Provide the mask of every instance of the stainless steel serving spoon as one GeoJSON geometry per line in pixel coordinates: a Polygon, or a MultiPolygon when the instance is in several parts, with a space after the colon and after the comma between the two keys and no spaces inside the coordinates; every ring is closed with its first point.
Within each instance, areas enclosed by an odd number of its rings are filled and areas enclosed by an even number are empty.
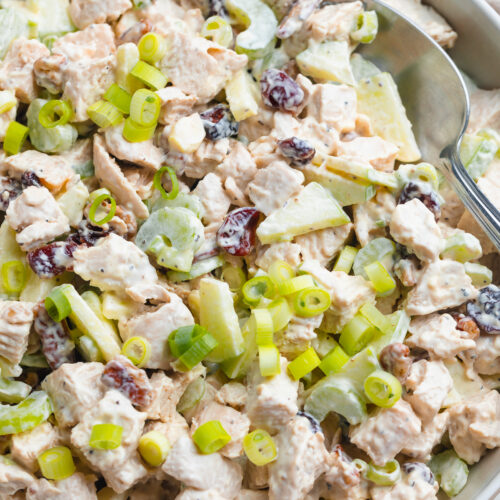
{"type": "Polygon", "coordinates": [[[465,169],[459,157],[459,146],[467,126],[469,115],[469,98],[465,84],[456,66],[446,53],[427,35],[409,20],[378,0],[368,0],[364,2],[368,8],[377,12],[379,19],[379,32],[374,43],[360,47],[360,53],[383,70],[391,73],[396,81],[424,159],[439,169],[497,248],[500,252],[500,213],[478,188],[465,169]]]}

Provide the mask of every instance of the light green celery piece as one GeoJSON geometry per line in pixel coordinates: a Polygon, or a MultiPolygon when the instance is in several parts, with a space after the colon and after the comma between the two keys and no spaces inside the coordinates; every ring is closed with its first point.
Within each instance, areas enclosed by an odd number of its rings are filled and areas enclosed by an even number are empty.
{"type": "Polygon", "coordinates": [[[424,162],[417,164],[404,164],[400,165],[395,173],[400,188],[403,188],[408,182],[412,181],[425,182],[429,183],[434,191],[438,191],[440,182],[439,173],[433,165],[424,162]]]}
{"type": "Polygon", "coordinates": [[[481,288],[488,285],[492,283],[493,275],[492,271],[487,267],[478,263],[474,263],[466,262],[464,266],[466,274],[472,278],[472,284],[476,287],[481,288]]]}
{"type": "Polygon", "coordinates": [[[21,402],[15,406],[5,405],[0,405],[0,435],[15,434],[32,429],[48,419],[53,410],[52,403],[48,395],[43,391],[36,391],[32,393],[21,402]]]}
{"type": "Polygon", "coordinates": [[[22,373],[22,368],[19,364],[15,364],[0,355],[0,371],[3,377],[19,377],[22,373]]]}
{"type": "Polygon", "coordinates": [[[78,136],[77,129],[70,124],[60,125],[53,128],[47,129],[42,126],[38,120],[38,116],[41,109],[48,101],[43,99],[35,99],[30,105],[27,112],[27,120],[30,131],[30,140],[33,146],[38,150],[47,153],[56,153],[69,150],[76,141],[78,136]]]}
{"type": "Polygon", "coordinates": [[[380,368],[376,352],[370,345],[357,354],[349,359],[349,360],[343,367],[341,371],[336,374],[330,375],[332,377],[338,376],[339,377],[344,377],[352,381],[356,390],[363,394],[364,388],[364,382],[368,375],[369,375],[374,371],[380,368]]]}
{"type": "Polygon", "coordinates": [[[61,36],[66,33],[74,31],[75,27],[72,22],[68,12],[70,0],[42,0],[40,1],[32,2],[36,5],[32,8],[36,14],[37,32],[39,38],[43,38],[49,35],[56,35],[61,36]]]}
{"type": "Polygon", "coordinates": [[[374,64],[370,61],[366,59],[360,54],[354,53],[351,57],[351,66],[354,77],[357,82],[365,78],[365,79],[380,74],[381,70],[374,64]]]}
{"type": "Polygon", "coordinates": [[[246,30],[241,32],[236,38],[235,45],[236,52],[245,54],[251,59],[256,59],[261,58],[273,50],[275,43],[275,33],[278,26],[278,22],[275,15],[269,6],[260,0],[226,0],[225,5],[230,14],[242,24],[246,26],[246,30]]]}
{"type": "Polygon", "coordinates": [[[213,278],[203,278],[200,283],[200,324],[207,329],[210,334],[218,341],[218,345],[206,358],[208,361],[219,362],[235,357],[242,353],[244,348],[244,343],[237,315],[234,308],[233,296],[227,283],[213,278]]]}
{"type": "Polygon", "coordinates": [[[0,9],[0,26],[2,27],[0,30],[0,59],[3,59],[12,40],[21,36],[28,36],[29,33],[28,20],[22,11],[13,7],[0,9]]]}
{"type": "Polygon", "coordinates": [[[477,136],[482,137],[490,141],[492,141],[496,144],[498,148],[496,153],[496,157],[499,158],[500,156],[500,133],[495,130],[491,128],[484,128],[486,129],[482,129],[477,132],[477,136]]]}
{"type": "MultiPolygon", "coordinates": [[[[16,232],[8,225],[7,221],[4,220],[0,226],[0,267],[7,262],[17,260],[25,263],[24,253],[20,248],[16,240],[16,232]]],[[[0,279],[0,296],[3,298],[16,297],[16,294],[8,294],[3,287],[3,280],[0,279]]]]}
{"type": "Polygon", "coordinates": [[[87,362],[104,362],[104,359],[98,347],[92,338],[87,335],[80,335],[76,340],[76,345],[82,356],[87,362]]]}
{"type": "Polygon", "coordinates": [[[392,268],[393,256],[396,250],[396,244],[387,238],[382,237],[373,239],[357,252],[353,265],[354,274],[363,276],[367,280],[369,280],[367,273],[366,275],[365,267],[374,262],[377,261],[381,262],[388,271],[392,268]]]}
{"type": "Polygon", "coordinates": [[[257,355],[258,349],[255,336],[248,326],[248,321],[242,328],[242,333],[244,344],[244,351],[236,357],[227,360],[221,363],[221,369],[229,378],[233,379],[241,377],[245,375],[250,367],[250,366],[257,355]]]}
{"type": "Polygon", "coordinates": [[[202,203],[198,196],[190,193],[184,193],[180,192],[174,199],[165,199],[160,197],[152,204],[151,211],[153,212],[166,207],[173,208],[178,207],[185,208],[189,210],[195,214],[195,216],[201,219],[203,216],[205,211],[202,203]]]}
{"type": "Polygon", "coordinates": [[[494,158],[500,146],[495,141],[479,135],[473,135],[465,134],[460,147],[460,157],[464,166],[472,178],[477,181],[486,171],[494,158]]]}
{"type": "Polygon", "coordinates": [[[338,345],[334,337],[325,332],[318,332],[316,338],[312,340],[312,346],[321,359],[325,356],[338,345]]]}
{"type": "Polygon", "coordinates": [[[28,396],[32,389],[30,385],[20,381],[11,380],[6,378],[0,377],[0,401],[6,403],[13,404],[18,403],[22,401],[28,396]]]}
{"type": "Polygon", "coordinates": [[[300,70],[304,75],[309,76],[319,81],[330,81],[342,83],[355,86],[356,82],[350,64],[350,49],[348,43],[344,41],[325,41],[320,43],[314,42],[310,42],[309,47],[301,53],[297,55],[296,60],[300,70]]]}
{"type": "Polygon", "coordinates": [[[25,286],[19,297],[21,301],[38,302],[45,299],[53,288],[61,284],[72,282],[72,273],[67,272],[53,278],[40,279],[32,270],[28,265],[27,270],[27,281],[25,286]]]}
{"type": "Polygon", "coordinates": [[[433,473],[441,488],[449,497],[453,497],[457,495],[462,491],[466,484],[468,479],[469,469],[467,463],[458,457],[455,451],[450,449],[432,457],[428,465],[433,473]]]}
{"type": "Polygon", "coordinates": [[[189,272],[169,271],[167,274],[168,279],[175,282],[189,281],[202,275],[210,272],[219,267],[223,266],[224,262],[225,262],[223,256],[218,255],[193,263],[189,272]]]}
{"type": "Polygon", "coordinates": [[[100,299],[98,295],[94,292],[89,290],[81,294],[82,299],[83,299],[98,318],[101,322],[103,327],[107,332],[109,336],[114,338],[117,344],[121,344],[121,340],[116,330],[115,324],[110,320],[105,317],[102,312],[102,304],[100,299]]]}
{"type": "Polygon", "coordinates": [[[390,73],[381,73],[359,81],[357,86],[358,112],[365,114],[369,117],[375,134],[396,145],[400,148],[396,158],[402,162],[413,162],[421,159],[421,154],[416,142],[411,123],[408,119],[396,85],[390,73]]]}
{"type": "Polygon", "coordinates": [[[336,199],[324,188],[315,181],[307,185],[298,195],[288,201],[285,206],[273,212],[260,224],[257,230],[257,234],[262,244],[267,244],[279,241],[288,241],[298,235],[325,228],[338,226],[350,222],[348,215],[344,212],[336,199]]]}
{"type": "Polygon", "coordinates": [[[399,310],[385,317],[390,321],[391,325],[389,330],[385,332],[379,332],[370,343],[370,348],[378,354],[381,352],[384,347],[393,343],[403,343],[407,333],[410,323],[410,318],[404,310],[399,310]]]}
{"type": "Polygon", "coordinates": [[[455,260],[463,263],[472,260],[480,258],[482,255],[482,250],[480,242],[476,237],[469,233],[459,233],[449,237],[445,241],[445,247],[441,254],[441,258],[455,260]]]}
{"type": "Polygon", "coordinates": [[[369,200],[375,195],[376,191],[375,185],[357,179],[349,178],[349,175],[337,173],[330,170],[323,164],[318,166],[313,164],[310,164],[302,169],[307,182],[316,182],[320,184],[332,194],[341,206],[348,206],[363,203],[369,200]]]}

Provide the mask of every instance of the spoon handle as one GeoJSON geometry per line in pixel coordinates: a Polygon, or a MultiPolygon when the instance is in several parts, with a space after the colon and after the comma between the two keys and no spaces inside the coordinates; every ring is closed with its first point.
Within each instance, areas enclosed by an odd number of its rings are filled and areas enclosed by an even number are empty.
{"type": "Polygon", "coordinates": [[[474,181],[467,172],[460,159],[457,147],[453,147],[443,159],[442,172],[465,206],[473,216],[496,247],[500,252],[500,212],[477,186],[474,181]]]}

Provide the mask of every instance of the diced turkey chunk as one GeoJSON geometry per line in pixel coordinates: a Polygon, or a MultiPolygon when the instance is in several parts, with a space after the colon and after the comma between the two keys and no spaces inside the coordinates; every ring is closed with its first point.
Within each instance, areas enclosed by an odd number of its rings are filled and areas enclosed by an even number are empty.
{"type": "Polygon", "coordinates": [[[23,173],[27,171],[32,171],[37,175],[43,185],[54,194],[62,190],[75,175],[73,170],[63,157],[55,155],[50,155],[33,150],[29,150],[9,157],[5,159],[4,164],[7,169],[9,176],[20,180],[23,173]]]}
{"type": "Polygon", "coordinates": [[[301,248],[297,243],[281,242],[260,247],[255,261],[256,265],[266,271],[268,270],[271,264],[277,260],[281,260],[287,262],[291,267],[295,268],[300,264],[301,258],[301,248]]]}
{"type": "Polygon", "coordinates": [[[241,488],[242,476],[241,467],[236,463],[224,458],[218,453],[214,453],[206,455],[200,454],[190,437],[182,437],[176,441],[169,453],[166,460],[162,466],[162,470],[167,474],[189,487],[204,490],[214,489],[220,494],[230,499],[235,498],[241,488]]]}
{"type": "Polygon", "coordinates": [[[473,339],[467,338],[464,332],[456,329],[457,324],[451,315],[434,313],[427,316],[423,316],[415,318],[411,321],[409,328],[411,335],[405,342],[411,347],[417,347],[426,350],[430,354],[432,358],[452,358],[462,351],[474,348],[476,344],[473,339]]]}
{"type": "Polygon", "coordinates": [[[318,84],[313,86],[312,93],[307,108],[307,116],[312,117],[319,123],[324,123],[329,126],[333,127],[340,133],[345,133],[352,132],[355,128],[357,98],[355,88],[346,85],[324,84],[318,84]]]}
{"type": "Polygon", "coordinates": [[[195,96],[187,95],[179,89],[174,86],[169,86],[156,92],[161,100],[161,110],[159,118],[159,122],[163,124],[171,124],[175,122],[180,118],[192,114],[192,109],[197,100],[195,96]]]}
{"type": "Polygon", "coordinates": [[[247,393],[245,385],[241,383],[233,381],[230,381],[222,386],[217,393],[214,399],[222,404],[225,404],[239,410],[245,406],[247,398],[247,393]]]}
{"type": "Polygon", "coordinates": [[[421,0],[387,0],[387,4],[407,16],[419,26],[424,31],[438,43],[445,48],[452,48],[457,38],[457,34],[445,20],[442,16],[437,13],[433,8],[422,4],[421,0]]]}
{"type": "Polygon", "coordinates": [[[144,465],[138,452],[134,452],[126,461],[116,468],[109,469],[102,473],[107,485],[118,493],[124,493],[136,484],[145,481],[148,474],[148,471],[144,465]]]}
{"type": "Polygon", "coordinates": [[[276,461],[269,466],[269,500],[279,500],[285,498],[289,500],[302,500],[312,488],[317,478],[327,470],[329,455],[325,447],[323,433],[313,430],[310,421],[305,417],[297,416],[281,430],[276,439],[278,454],[276,461]]]}
{"type": "Polygon", "coordinates": [[[182,491],[179,495],[175,497],[175,500],[228,500],[227,497],[223,496],[216,490],[212,489],[203,491],[191,488],[187,488],[182,491]]]}
{"type": "Polygon", "coordinates": [[[124,341],[129,338],[136,336],[142,336],[151,343],[152,350],[151,357],[145,365],[146,368],[155,368],[168,369],[173,358],[168,349],[168,339],[170,334],[175,330],[180,327],[194,324],[194,319],[190,311],[176,294],[172,293],[168,293],[166,302],[151,312],[146,312],[132,318],[124,324],[120,324],[120,333],[124,341]]]}
{"type": "Polygon", "coordinates": [[[220,422],[226,431],[231,437],[231,441],[223,448],[219,451],[222,455],[228,458],[237,458],[243,453],[242,440],[249,430],[250,422],[247,416],[234,409],[215,402],[210,402],[205,406],[193,417],[191,431],[193,432],[201,425],[209,421],[216,420],[220,422]]]}
{"type": "Polygon", "coordinates": [[[446,411],[436,415],[429,423],[423,425],[421,433],[406,443],[402,451],[402,453],[410,457],[426,462],[429,460],[432,451],[435,446],[440,443],[443,436],[447,428],[449,420],[449,413],[446,411]]]}
{"type": "Polygon", "coordinates": [[[164,156],[163,150],[155,146],[152,139],[140,142],[129,142],[123,136],[124,123],[113,127],[105,128],[104,135],[107,151],[116,158],[120,160],[157,170],[161,167],[164,156]]]}
{"type": "Polygon", "coordinates": [[[203,222],[207,225],[213,223],[221,223],[227,213],[230,206],[231,202],[224,189],[220,178],[213,173],[209,173],[199,182],[193,192],[196,195],[200,198],[204,208],[203,222]]]}
{"type": "Polygon", "coordinates": [[[34,473],[38,468],[37,457],[43,452],[48,449],[59,445],[60,441],[60,436],[57,429],[50,422],[44,422],[33,429],[12,435],[11,450],[12,459],[34,473]]]}
{"type": "Polygon", "coordinates": [[[69,13],[73,22],[78,29],[83,29],[92,24],[98,24],[117,20],[125,12],[133,6],[130,0],[72,0],[69,9],[69,13]]]}
{"type": "Polygon", "coordinates": [[[132,185],[127,179],[114,159],[109,154],[105,148],[103,138],[97,134],[94,137],[94,156],[95,174],[101,186],[107,188],[115,195],[117,202],[133,212],[136,217],[142,219],[147,218],[149,214],[148,210],[137,193],[132,185]]]}
{"type": "Polygon", "coordinates": [[[49,481],[43,478],[38,480],[27,489],[26,500],[66,500],[70,498],[73,500],[97,500],[95,482],[96,476],[86,476],[80,472],[76,472],[68,478],[57,481],[49,481]]]}
{"type": "Polygon", "coordinates": [[[347,157],[356,160],[362,160],[368,162],[376,169],[386,172],[392,172],[394,168],[394,164],[399,148],[391,142],[386,141],[378,136],[372,137],[358,137],[348,142],[340,142],[339,147],[338,156],[347,157]]]}
{"type": "Polygon", "coordinates": [[[288,362],[284,357],[280,357],[280,362],[281,370],[280,374],[270,377],[265,377],[261,376],[258,363],[254,363],[248,376],[248,392],[246,410],[253,427],[257,428],[261,427],[270,431],[274,431],[287,424],[294,416],[298,410],[297,402],[298,382],[294,381],[288,376],[287,369],[288,362]]]}
{"type": "Polygon", "coordinates": [[[64,214],[51,193],[44,187],[40,187],[30,186],[22,192],[20,196],[10,203],[6,213],[6,221],[16,232],[16,239],[18,243],[24,251],[31,251],[51,241],[70,230],[68,218],[64,214]]]}
{"type": "Polygon", "coordinates": [[[415,198],[406,203],[397,205],[393,213],[390,224],[390,231],[392,236],[397,242],[410,248],[420,260],[430,262],[436,259],[444,248],[444,241],[439,227],[432,212],[418,199],[415,198]]]}
{"type": "Polygon", "coordinates": [[[50,52],[45,45],[36,40],[28,40],[23,37],[19,37],[12,42],[3,60],[0,64],[0,90],[11,90],[15,92],[17,98],[22,102],[29,103],[37,97],[38,91],[33,70],[34,64],[37,59],[50,55],[50,52]]]}
{"type": "Polygon", "coordinates": [[[349,435],[352,442],[361,449],[367,453],[376,465],[383,465],[394,458],[405,446],[409,442],[415,438],[421,431],[421,423],[409,404],[403,400],[399,400],[394,406],[390,408],[378,409],[364,422],[350,429],[349,435]]]}
{"type": "Polygon", "coordinates": [[[280,351],[285,355],[297,356],[308,348],[310,342],[317,337],[315,329],[319,328],[322,322],[323,316],[324,315],[320,314],[310,318],[292,317],[286,329],[276,334],[275,342],[280,351]]]}
{"type": "Polygon", "coordinates": [[[442,361],[431,361],[421,360],[412,364],[409,375],[405,381],[405,385],[408,392],[405,396],[405,400],[411,404],[415,413],[419,416],[424,424],[431,422],[440,410],[447,395],[453,386],[453,381],[448,370],[442,361]]]}
{"type": "Polygon", "coordinates": [[[296,237],[294,242],[301,247],[301,255],[303,260],[316,260],[322,265],[326,265],[344,246],[351,235],[353,227],[353,223],[349,223],[343,225],[331,228],[327,228],[302,235],[296,237]]]}
{"type": "Polygon", "coordinates": [[[500,446],[500,395],[497,391],[493,390],[472,397],[465,401],[450,407],[449,437],[454,449],[461,458],[470,464],[478,462],[486,448],[490,449],[500,446]]]}
{"type": "Polygon", "coordinates": [[[476,340],[476,346],[473,350],[466,353],[473,361],[474,370],[479,374],[492,375],[500,373],[500,335],[489,335],[483,334],[476,340]]]}
{"type": "Polygon", "coordinates": [[[444,259],[446,260],[437,260],[427,265],[417,285],[409,292],[406,308],[407,313],[411,315],[426,315],[444,309],[455,307],[475,298],[479,292],[472,286],[471,278],[465,272],[463,264],[455,261],[444,259]]]}
{"type": "Polygon", "coordinates": [[[286,162],[282,161],[277,161],[264,168],[257,171],[254,178],[247,187],[247,193],[250,199],[257,209],[262,212],[267,216],[272,212],[283,206],[287,200],[297,194],[301,190],[304,179],[304,175],[299,171],[288,166],[286,162]]]}
{"type": "Polygon", "coordinates": [[[5,499],[11,498],[18,490],[24,490],[37,480],[34,476],[12,461],[4,457],[0,458],[0,498],[5,499]]]}
{"type": "Polygon", "coordinates": [[[500,89],[490,90],[486,90],[476,89],[471,95],[471,112],[467,131],[470,133],[475,133],[484,128],[492,128],[496,130],[500,130],[500,89]]]}
{"type": "Polygon", "coordinates": [[[6,359],[13,364],[18,364],[21,360],[28,346],[28,339],[33,318],[33,308],[34,304],[29,302],[7,301],[0,301],[0,356],[6,359]]]}
{"type": "Polygon", "coordinates": [[[102,291],[125,292],[134,300],[144,302],[148,299],[163,300],[168,300],[168,293],[158,282],[156,271],[149,261],[148,257],[134,244],[115,234],[111,233],[108,237],[100,239],[96,246],[88,248],[79,248],[74,254],[74,271],[84,279],[90,281],[92,285],[99,287],[102,291]]]}

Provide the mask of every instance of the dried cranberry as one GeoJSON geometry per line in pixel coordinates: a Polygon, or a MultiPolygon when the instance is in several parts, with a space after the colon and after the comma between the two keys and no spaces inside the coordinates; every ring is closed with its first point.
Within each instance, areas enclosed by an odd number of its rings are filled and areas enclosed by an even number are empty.
{"type": "Polygon", "coordinates": [[[435,481],[434,476],[432,472],[428,466],[421,462],[407,462],[401,465],[404,472],[408,475],[415,471],[419,472],[424,480],[430,484],[433,485],[435,481]]]}
{"type": "Polygon", "coordinates": [[[61,274],[71,267],[73,253],[79,245],[73,241],[59,241],[44,246],[27,253],[28,262],[33,271],[41,278],[51,278],[61,274]]]}
{"type": "Polygon", "coordinates": [[[494,285],[490,285],[481,289],[477,298],[467,304],[467,312],[475,321],[484,332],[491,334],[500,334],[500,288],[494,285]]]}
{"type": "Polygon", "coordinates": [[[260,81],[260,88],[264,104],[274,109],[278,109],[282,111],[296,112],[303,101],[304,97],[304,92],[296,82],[285,72],[275,69],[268,69],[263,74],[260,81]]]}
{"type": "Polygon", "coordinates": [[[88,220],[84,220],[80,222],[78,228],[77,233],[69,237],[80,244],[84,244],[88,246],[94,246],[100,238],[107,236],[109,232],[100,227],[92,225],[88,220]]]}
{"type": "Polygon", "coordinates": [[[21,179],[21,184],[23,189],[27,189],[25,188],[32,186],[38,187],[42,187],[42,184],[40,179],[33,171],[27,170],[22,174],[21,179]]]}
{"type": "Polygon", "coordinates": [[[311,429],[313,433],[323,432],[319,421],[314,417],[310,414],[304,411],[300,410],[297,412],[297,416],[305,417],[309,422],[311,429]]]}
{"type": "Polygon", "coordinates": [[[6,177],[0,177],[0,211],[6,211],[11,201],[12,201],[20,195],[22,191],[22,186],[17,180],[6,177]]]}
{"type": "Polygon", "coordinates": [[[42,302],[41,302],[34,307],[34,321],[33,325],[35,332],[39,335],[42,346],[42,351],[51,369],[55,370],[64,363],[75,363],[75,345],[71,340],[68,333],[62,323],[57,323],[50,318],[42,302]]]}
{"type": "Polygon", "coordinates": [[[293,164],[300,165],[305,165],[311,161],[315,154],[315,149],[308,141],[295,137],[290,137],[290,138],[278,141],[278,145],[283,155],[291,159],[293,164]]]}
{"type": "Polygon", "coordinates": [[[403,204],[415,198],[419,199],[435,216],[436,221],[438,221],[441,215],[440,203],[436,194],[428,184],[419,182],[414,182],[410,181],[404,188],[399,197],[398,204],[403,204]]]}
{"type": "Polygon", "coordinates": [[[206,110],[200,114],[206,134],[209,139],[214,141],[225,138],[237,135],[239,128],[239,124],[234,118],[229,109],[229,107],[223,104],[219,104],[214,107],[206,110]]]}
{"type": "Polygon", "coordinates": [[[217,244],[228,253],[235,256],[244,256],[249,254],[252,250],[255,244],[256,232],[257,227],[260,217],[260,212],[254,208],[250,207],[245,207],[234,210],[227,215],[223,223],[217,233],[217,244]]]}
{"type": "Polygon", "coordinates": [[[410,357],[410,349],[405,344],[399,343],[394,343],[386,346],[380,353],[380,363],[384,369],[395,376],[400,382],[404,382],[408,376],[412,361],[410,357]]]}
{"type": "Polygon", "coordinates": [[[118,390],[128,397],[133,404],[140,407],[146,407],[151,403],[153,396],[153,392],[149,380],[145,371],[133,365],[129,359],[123,356],[119,355],[106,364],[101,380],[105,386],[118,390]]]}

